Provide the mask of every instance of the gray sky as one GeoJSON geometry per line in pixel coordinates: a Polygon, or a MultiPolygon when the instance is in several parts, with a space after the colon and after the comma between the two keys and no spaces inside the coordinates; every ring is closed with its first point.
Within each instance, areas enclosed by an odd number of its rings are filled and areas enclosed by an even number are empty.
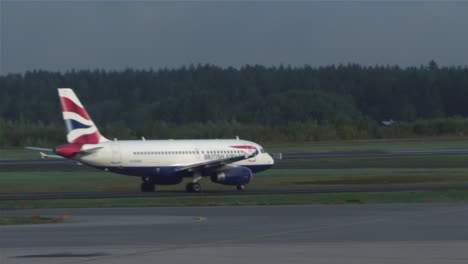
{"type": "Polygon", "coordinates": [[[314,66],[353,62],[369,65],[376,64],[398,64],[402,66],[426,64],[432,58],[442,65],[468,65],[468,2],[426,2],[422,1],[404,2],[383,1],[361,2],[289,2],[239,2],[217,1],[211,2],[105,1],[22,1],[0,0],[0,73],[19,72],[35,69],[57,70],[102,68],[106,69],[174,67],[195,63],[210,63],[222,66],[238,66],[246,64],[278,65],[283,64],[299,65],[308,64],[314,66]]]}

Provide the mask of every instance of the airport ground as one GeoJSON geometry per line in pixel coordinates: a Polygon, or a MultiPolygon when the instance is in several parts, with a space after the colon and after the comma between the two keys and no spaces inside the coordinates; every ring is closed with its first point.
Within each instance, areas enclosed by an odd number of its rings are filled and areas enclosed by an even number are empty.
{"type": "MultiPolygon", "coordinates": [[[[430,155],[358,157],[347,156],[301,157],[279,161],[275,169],[256,175],[246,192],[233,194],[232,188],[203,181],[204,193],[186,195],[183,185],[160,187],[158,192],[150,196],[131,197],[138,192],[139,179],[97,171],[71,164],[28,165],[18,164],[0,167],[0,194],[5,195],[30,195],[28,199],[0,199],[0,217],[9,221],[27,220],[20,225],[0,225],[0,263],[130,263],[155,262],[182,263],[192,262],[215,263],[350,263],[363,264],[444,263],[468,263],[468,202],[468,154],[448,155],[434,152],[430,155]],[[31,194],[66,196],[72,193],[130,195],[124,198],[60,199],[39,199],[31,194]],[[30,225],[28,221],[36,221],[39,216],[51,223],[30,225]]],[[[299,146],[271,146],[277,152],[303,153],[330,150],[340,154],[384,149],[401,150],[413,150],[468,149],[466,141],[438,140],[439,141],[322,143],[315,147],[299,146]]],[[[37,159],[37,154],[18,150],[2,151],[0,159],[37,159]]]]}
{"type": "Polygon", "coordinates": [[[98,199],[37,200],[42,196],[31,196],[29,200],[8,200],[8,196],[0,200],[0,207],[7,208],[55,207],[124,206],[132,206],[247,205],[298,204],[337,203],[440,202],[467,202],[468,176],[468,140],[463,138],[425,139],[310,143],[301,145],[290,145],[284,144],[268,146],[272,152],[281,152],[296,156],[277,161],[274,169],[256,175],[245,193],[241,195],[233,194],[233,187],[214,184],[207,180],[202,181],[204,193],[187,196],[184,191],[184,184],[172,186],[159,186],[157,195],[149,197],[138,197],[139,179],[94,170],[87,167],[48,160],[38,160],[36,152],[18,149],[1,150],[0,157],[3,161],[0,165],[0,193],[4,195],[12,194],[53,193],[50,197],[87,198],[94,193],[109,194],[93,197],[98,199]],[[402,151],[428,151],[421,155],[401,155],[402,151]],[[10,159],[27,159],[26,163],[15,163],[10,159]],[[382,155],[382,150],[391,151],[390,155],[382,155]],[[449,154],[440,150],[460,151],[449,154]],[[120,195],[124,197],[120,199],[110,199],[120,195]],[[74,196],[70,193],[83,194],[74,196]]]}
{"type": "Polygon", "coordinates": [[[468,204],[360,204],[356,205],[339,205],[212,207],[63,209],[46,209],[3,211],[5,215],[28,216],[34,214],[57,216],[64,215],[66,220],[59,224],[0,226],[0,263],[48,263],[148,263],[152,262],[179,263],[195,262],[204,263],[315,263],[339,264],[344,263],[369,264],[373,263],[394,264],[432,264],[465,264],[468,260],[468,221],[468,204]]]}

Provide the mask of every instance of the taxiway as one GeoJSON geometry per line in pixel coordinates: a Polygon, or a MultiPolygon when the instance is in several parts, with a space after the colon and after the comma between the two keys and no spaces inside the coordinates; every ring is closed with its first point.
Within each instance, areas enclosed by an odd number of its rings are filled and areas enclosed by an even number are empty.
{"type": "Polygon", "coordinates": [[[392,204],[388,205],[322,205],[300,206],[234,207],[149,208],[75,209],[49,209],[0,211],[2,215],[35,215],[67,216],[65,223],[44,225],[0,226],[0,263],[144,263],[148,262],[169,263],[312,263],[354,263],[358,264],[390,263],[435,264],[468,263],[468,204],[392,204]]]}

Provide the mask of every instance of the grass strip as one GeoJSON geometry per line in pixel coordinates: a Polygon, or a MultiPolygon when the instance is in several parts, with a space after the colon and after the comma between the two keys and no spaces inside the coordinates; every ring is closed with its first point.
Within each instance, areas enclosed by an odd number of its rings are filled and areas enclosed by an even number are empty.
{"type": "Polygon", "coordinates": [[[195,206],[242,206],[265,205],[295,205],[318,204],[337,204],[360,203],[441,203],[468,202],[468,192],[459,190],[446,190],[442,191],[416,191],[382,192],[343,193],[309,194],[254,195],[240,195],[206,196],[200,194],[192,196],[174,197],[155,197],[131,198],[78,199],[37,200],[7,201],[0,201],[0,209],[9,209],[52,208],[91,208],[114,207],[166,207],[195,206]]]}
{"type": "MultiPolygon", "coordinates": [[[[454,169],[450,168],[442,169],[397,169],[299,169],[295,170],[279,169],[274,169],[255,175],[252,181],[247,187],[252,190],[276,187],[309,187],[343,185],[396,184],[468,184],[468,168],[462,168],[454,169]]],[[[45,172],[0,172],[0,193],[45,192],[138,192],[141,180],[137,177],[130,177],[97,171],[87,172],[45,172]]],[[[226,186],[212,183],[209,179],[203,179],[202,184],[204,190],[233,190],[234,186],[226,186]]],[[[156,186],[159,191],[184,191],[185,183],[172,186],[156,186]]]]}

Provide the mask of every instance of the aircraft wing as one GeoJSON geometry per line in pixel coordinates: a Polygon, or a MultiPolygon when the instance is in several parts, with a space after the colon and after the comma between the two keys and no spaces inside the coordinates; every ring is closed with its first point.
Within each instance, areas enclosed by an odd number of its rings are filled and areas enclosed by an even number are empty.
{"type": "Polygon", "coordinates": [[[257,156],[259,152],[257,149],[254,153],[222,159],[209,161],[190,165],[177,168],[176,172],[186,171],[190,172],[197,171],[201,171],[209,169],[213,169],[217,168],[239,161],[251,158],[257,156]]]}
{"type": "Polygon", "coordinates": [[[79,151],[77,154],[83,155],[87,155],[92,154],[98,150],[104,148],[102,147],[95,147],[91,148],[79,151]]]}

